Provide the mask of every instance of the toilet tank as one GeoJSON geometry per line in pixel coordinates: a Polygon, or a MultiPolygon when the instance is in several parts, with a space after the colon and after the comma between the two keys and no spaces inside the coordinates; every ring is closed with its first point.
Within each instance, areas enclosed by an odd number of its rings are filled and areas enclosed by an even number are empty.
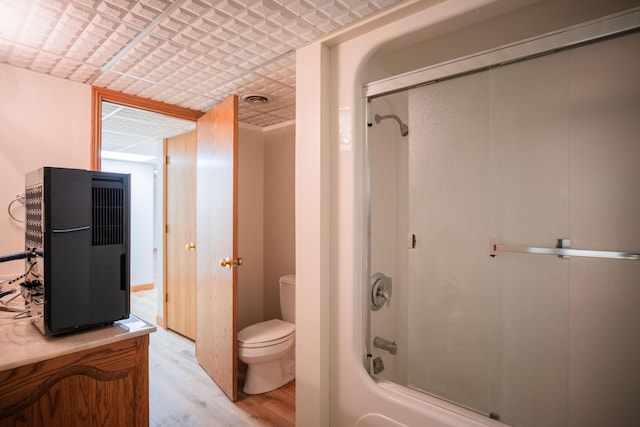
{"type": "Polygon", "coordinates": [[[279,284],[280,304],[282,317],[285,322],[295,323],[295,274],[290,274],[281,277],[279,280],[279,284]]]}

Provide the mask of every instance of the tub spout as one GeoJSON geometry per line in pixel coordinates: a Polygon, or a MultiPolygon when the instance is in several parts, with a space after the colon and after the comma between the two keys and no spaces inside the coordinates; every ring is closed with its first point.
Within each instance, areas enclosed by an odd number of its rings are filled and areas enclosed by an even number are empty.
{"type": "Polygon", "coordinates": [[[376,336],[374,339],[374,347],[382,349],[389,352],[390,354],[395,355],[397,352],[397,346],[395,342],[396,341],[392,342],[387,340],[381,337],[376,336]]]}

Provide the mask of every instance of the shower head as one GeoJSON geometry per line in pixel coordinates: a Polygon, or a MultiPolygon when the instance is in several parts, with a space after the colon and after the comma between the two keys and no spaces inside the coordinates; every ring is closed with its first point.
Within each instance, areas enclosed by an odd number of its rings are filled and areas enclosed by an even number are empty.
{"type": "Polygon", "coordinates": [[[375,114],[374,118],[376,123],[380,123],[380,121],[384,119],[391,118],[397,121],[400,129],[401,136],[403,137],[407,136],[409,132],[408,127],[399,117],[393,114],[380,116],[379,114],[375,114]]]}

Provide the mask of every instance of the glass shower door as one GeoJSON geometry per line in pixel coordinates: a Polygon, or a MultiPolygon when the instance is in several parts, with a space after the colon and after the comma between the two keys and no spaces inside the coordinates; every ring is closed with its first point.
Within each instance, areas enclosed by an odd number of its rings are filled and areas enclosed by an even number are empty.
{"type": "Polygon", "coordinates": [[[640,228],[635,223],[640,216],[640,125],[640,91],[633,72],[640,64],[634,52],[640,37],[634,34],[410,90],[409,95],[409,232],[417,242],[409,252],[407,385],[472,409],[512,425],[547,426],[632,425],[640,380],[640,341],[636,326],[640,323],[640,262],[634,261],[501,252],[491,257],[490,242],[496,239],[507,245],[553,248],[559,239],[569,239],[573,248],[631,252],[640,250],[640,228]]]}

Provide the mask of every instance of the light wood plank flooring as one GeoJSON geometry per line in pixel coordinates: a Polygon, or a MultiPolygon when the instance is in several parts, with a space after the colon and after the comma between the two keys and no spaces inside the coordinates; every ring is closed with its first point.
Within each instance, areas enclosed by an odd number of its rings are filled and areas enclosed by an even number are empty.
{"type": "MultiPolygon", "coordinates": [[[[151,427],[162,426],[231,426],[235,427],[252,426],[275,426],[280,427],[295,426],[295,381],[277,390],[259,395],[246,395],[240,392],[238,402],[231,402],[199,365],[195,357],[195,345],[191,340],[165,329],[158,327],[158,331],[150,335],[149,361],[150,379],[150,423],[151,427]]],[[[155,325],[156,308],[155,295],[156,289],[131,293],[131,313],[155,325]]],[[[242,390],[243,378],[241,373],[239,380],[239,390],[242,390]]]]}

